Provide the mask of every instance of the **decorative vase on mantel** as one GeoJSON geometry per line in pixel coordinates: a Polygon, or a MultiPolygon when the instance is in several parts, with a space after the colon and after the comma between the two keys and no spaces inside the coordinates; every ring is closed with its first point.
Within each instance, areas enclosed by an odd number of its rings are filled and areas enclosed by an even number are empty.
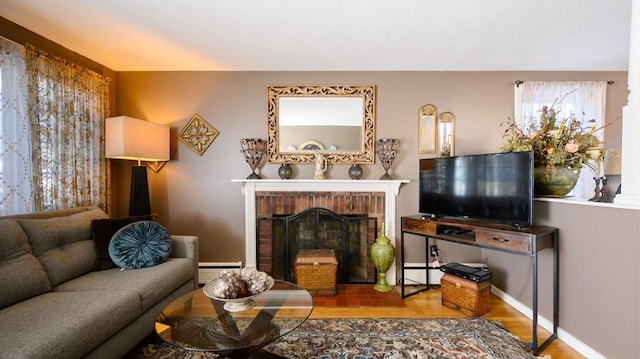
{"type": "Polygon", "coordinates": [[[243,138],[240,140],[241,146],[241,153],[243,153],[245,160],[250,167],[252,171],[246,179],[262,179],[256,172],[256,170],[262,161],[264,154],[265,156],[267,145],[267,141],[259,138],[243,138]]]}
{"type": "Polygon", "coordinates": [[[398,153],[398,149],[400,144],[400,139],[382,138],[384,139],[379,139],[375,142],[376,148],[376,152],[381,162],[385,172],[380,178],[380,180],[393,180],[392,176],[388,172],[390,168],[398,153]]]}
{"type": "Polygon", "coordinates": [[[362,167],[358,164],[352,164],[349,169],[348,172],[349,177],[354,180],[358,180],[362,178],[363,172],[363,171],[362,167]]]}
{"type": "Polygon", "coordinates": [[[383,292],[388,292],[392,290],[392,286],[388,284],[386,277],[386,273],[390,268],[394,261],[395,255],[395,249],[390,240],[385,233],[385,227],[383,222],[381,232],[375,243],[372,245],[371,252],[371,258],[377,270],[377,282],[373,287],[376,291],[383,292]]]}
{"type": "Polygon", "coordinates": [[[534,169],[534,196],[551,197],[557,197],[561,198],[566,196],[576,185],[577,181],[580,176],[580,169],[574,169],[563,166],[556,166],[554,171],[547,176],[546,166],[536,166],[534,169]]]}
{"type": "Polygon", "coordinates": [[[285,180],[287,179],[291,179],[293,175],[293,170],[289,163],[282,163],[278,170],[278,174],[281,179],[285,180]]]}

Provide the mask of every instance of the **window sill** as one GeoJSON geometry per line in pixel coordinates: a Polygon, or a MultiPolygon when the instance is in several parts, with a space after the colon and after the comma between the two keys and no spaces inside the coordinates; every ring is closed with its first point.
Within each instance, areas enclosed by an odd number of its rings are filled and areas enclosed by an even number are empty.
{"type": "Polygon", "coordinates": [[[571,198],[573,197],[559,198],[535,197],[534,201],[546,202],[559,203],[590,206],[602,207],[623,209],[640,210],[640,207],[604,202],[596,202],[583,199],[571,198]]]}

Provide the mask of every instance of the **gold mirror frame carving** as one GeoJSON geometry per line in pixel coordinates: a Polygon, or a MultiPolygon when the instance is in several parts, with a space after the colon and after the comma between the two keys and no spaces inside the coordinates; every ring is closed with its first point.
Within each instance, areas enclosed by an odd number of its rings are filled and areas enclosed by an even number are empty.
{"type": "Polygon", "coordinates": [[[364,86],[356,85],[273,85],[268,87],[268,124],[267,128],[268,134],[267,150],[269,163],[283,163],[296,164],[315,163],[315,153],[322,153],[329,164],[373,164],[375,159],[375,86],[371,85],[364,86]],[[363,125],[361,151],[322,150],[289,152],[283,153],[279,151],[279,101],[280,97],[362,97],[363,101],[362,121],[363,125]]]}
{"type": "Polygon", "coordinates": [[[418,152],[422,154],[431,154],[436,153],[436,135],[437,113],[435,105],[427,104],[420,108],[418,122],[419,120],[419,138],[418,142],[419,146],[418,152]]]}

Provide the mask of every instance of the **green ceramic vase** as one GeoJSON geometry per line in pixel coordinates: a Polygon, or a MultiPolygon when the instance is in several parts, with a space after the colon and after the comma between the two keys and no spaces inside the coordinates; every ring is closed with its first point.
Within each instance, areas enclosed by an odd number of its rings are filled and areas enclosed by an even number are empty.
{"type": "Polygon", "coordinates": [[[580,169],[573,169],[566,167],[555,166],[555,173],[551,174],[548,179],[546,176],[546,168],[541,166],[534,168],[534,196],[551,197],[564,197],[575,187],[580,174],[580,169]]]}
{"type": "Polygon", "coordinates": [[[376,291],[383,292],[388,292],[392,290],[392,286],[388,284],[386,277],[386,273],[394,262],[395,257],[395,249],[390,240],[385,233],[385,228],[383,223],[381,232],[375,243],[372,245],[371,252],[371,257],[377,270],[377,282],[373,287],[376,291]]]}

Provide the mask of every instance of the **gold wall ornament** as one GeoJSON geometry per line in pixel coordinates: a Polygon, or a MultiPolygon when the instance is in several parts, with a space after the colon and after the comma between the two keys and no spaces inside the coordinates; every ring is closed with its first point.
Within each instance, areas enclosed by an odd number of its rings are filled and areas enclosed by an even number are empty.
{"type": "MultiPolygon", "coordinates": [[[[375,85],[269,85],[267,91],[267,106],[268,118],[267,127],[268,137],[267,154],[269,163],[309,164],[313,164],[315,160],[315,153],[322,153],[329,164],[372,164],[375,160],[375,85]],[[330,139],[326,140],[316,137],[317,133],[313,132],[307,134],[306,138],[312,138],[326,144],[337,144],[336,149],[306,150],[296,147],[297,143],[288,143],[282,139],[283,127],[304,127],[308,123],[316,123],[312,119],[296,120],[296,123],[283,125],[283,120],[296,116],[287,116],[281,108],[284,104],[289,105],[295,100],[310,99],[319,103],[329,102],[333,103],[338,102],[342,104],[346,102],[352,103],[355,98],[359,100],[355,122],[359,128],[360,140],[356,149],[347,149],[330,139]]],[[[296,115],[332,113],[343,106],[337,105],[330,108],[325,108],[309,110],[297,108],[296,115]]],[[[333,133],[336,137],[347,127],[342,123],[334,127],[333,133]]]]}
{"type": "Polygon", "coordinates": [[[431,154],[436,153],[436,129],[437,117],[436,106],[431,104],[426,104],[420,108],[418,121],[419,121],[419,146],[418,153],[431,154]]]}
{"type": "Polygon", "coordinates": [[[179,135],[179,139],[191,149],[199,155],[201,156],[208,148],[220,132],[217,130],[200,116],[195,114],[182,130],[179,135]]]}
{"type": "Polygon", "coordinates": [[[438,142],[438,156],[440,157],[455,156],[455,116],[450,112],[443,112],[439,115],[437,124],[438,142]]]}

